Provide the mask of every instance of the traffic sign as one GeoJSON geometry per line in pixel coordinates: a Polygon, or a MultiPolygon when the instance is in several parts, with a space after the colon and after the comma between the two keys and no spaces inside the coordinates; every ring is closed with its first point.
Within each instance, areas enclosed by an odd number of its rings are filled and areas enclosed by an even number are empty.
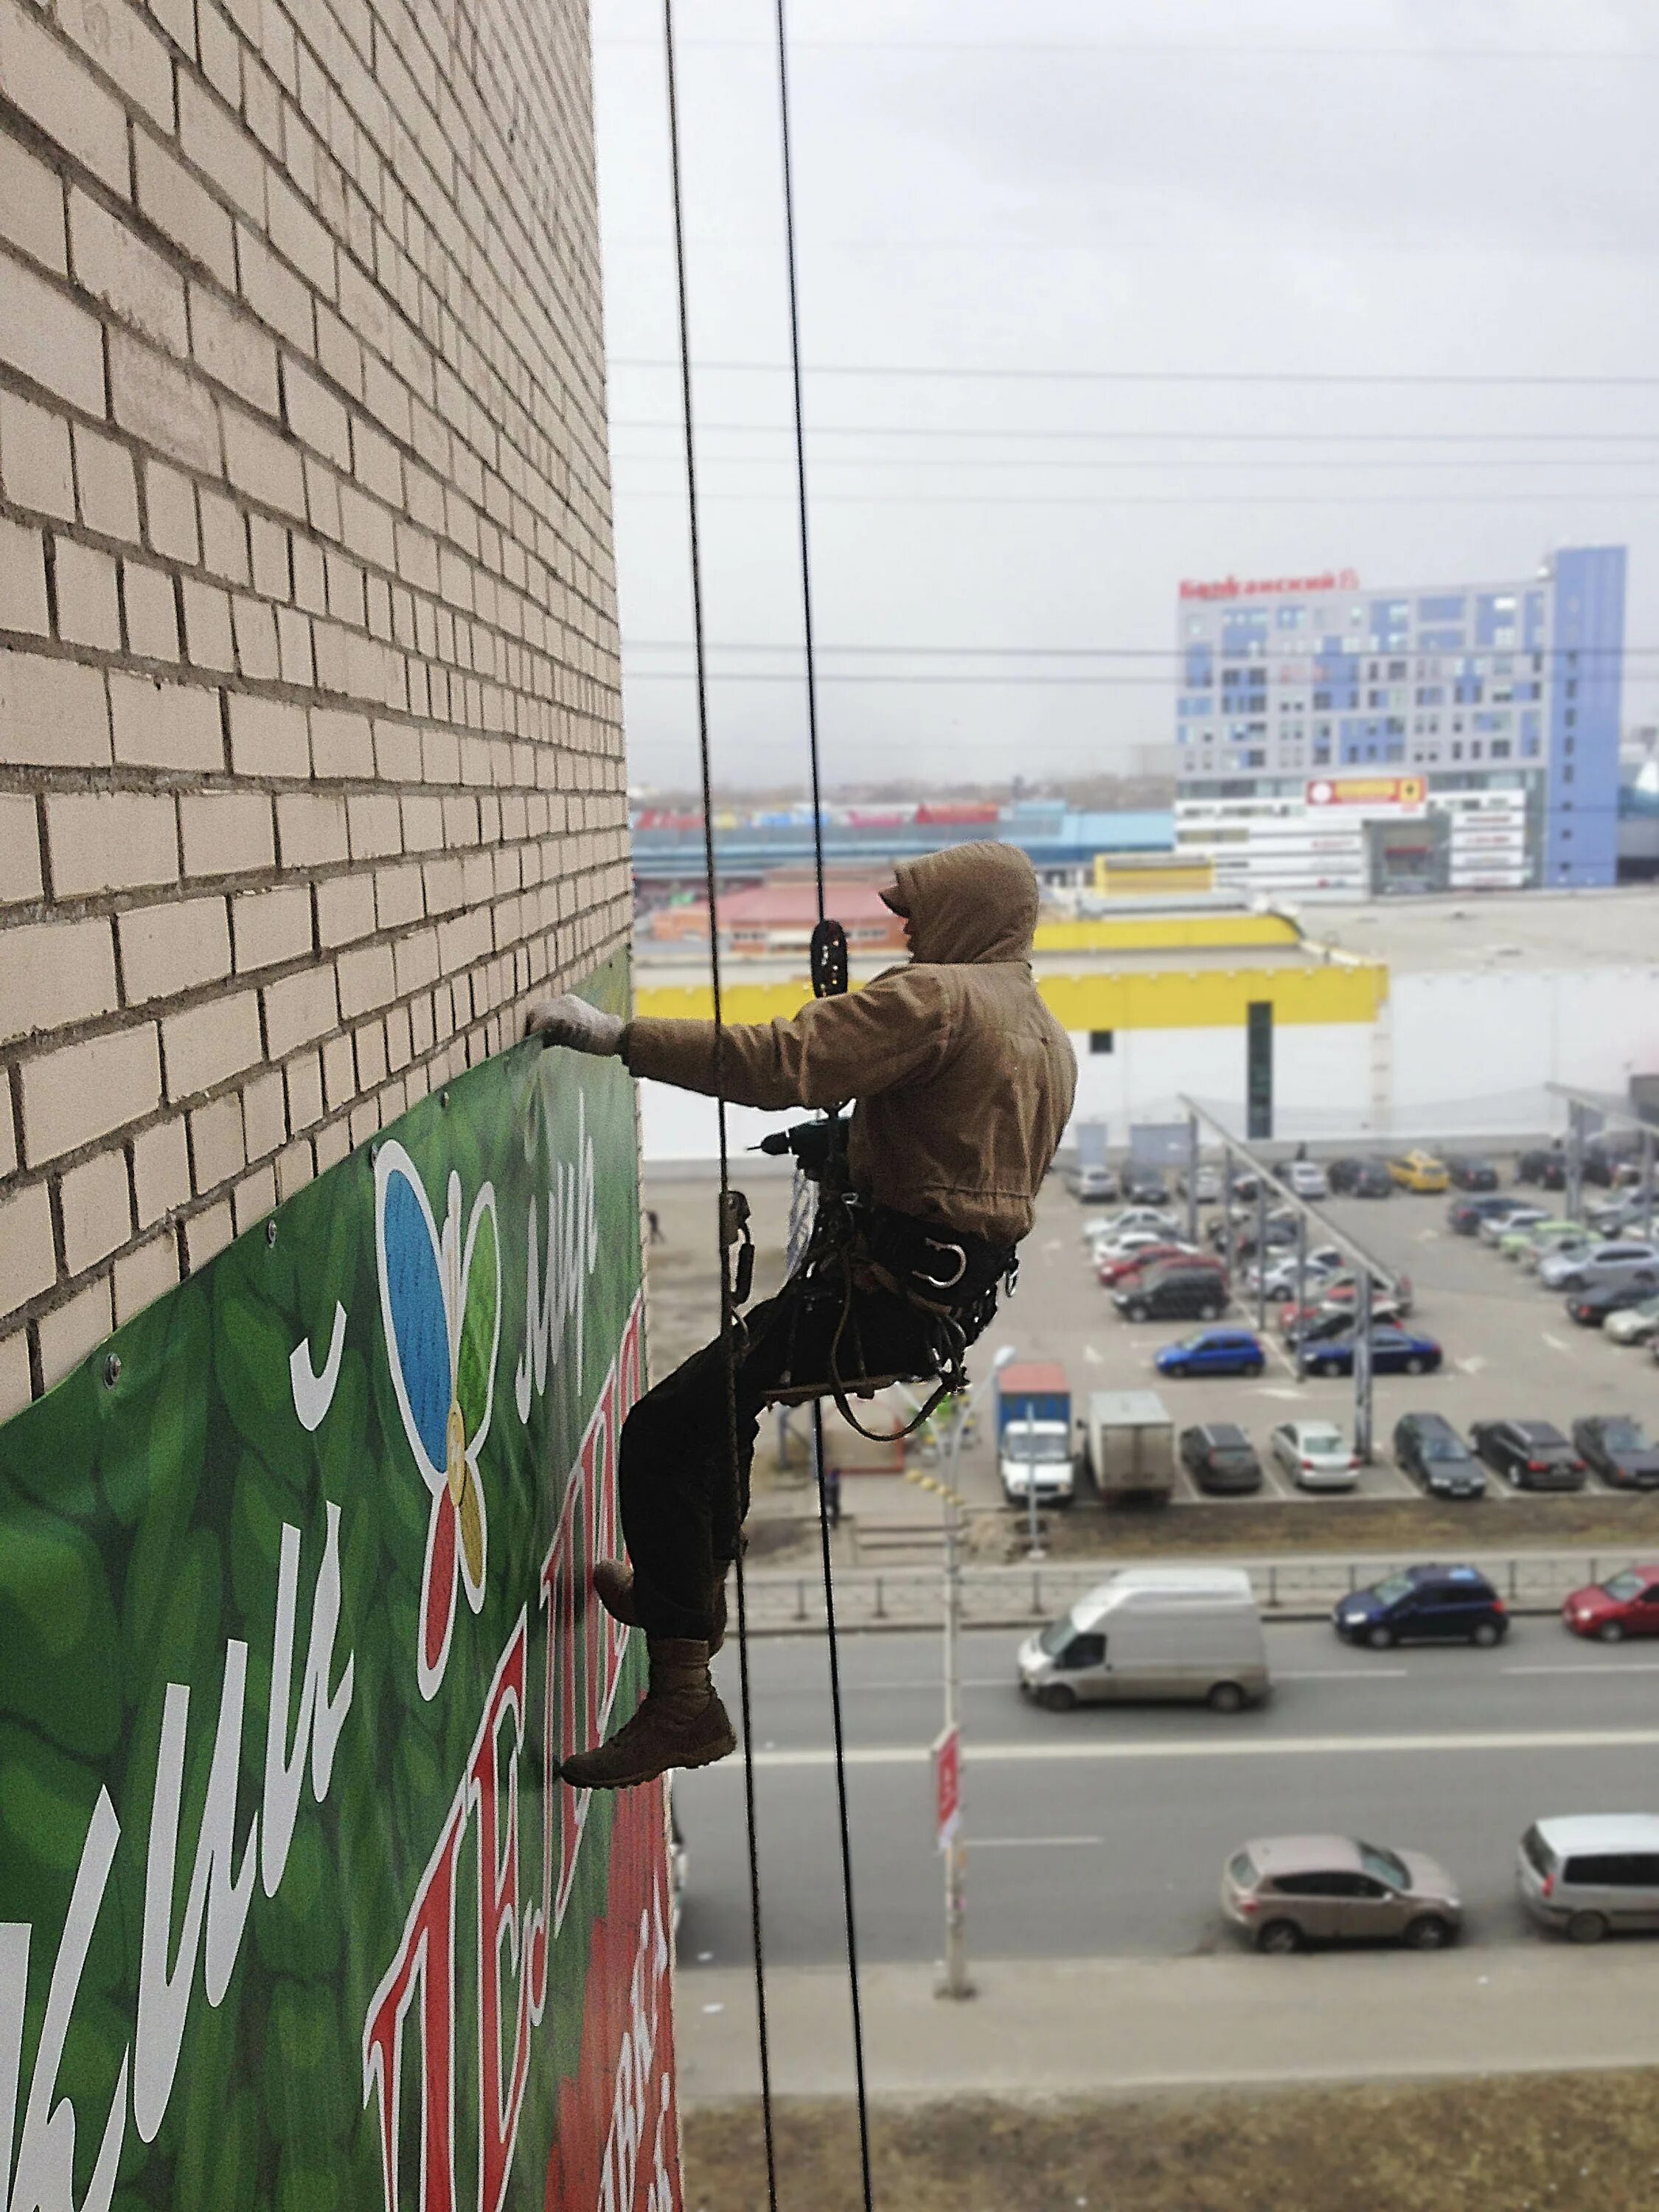
{"type": "Polygon", "coordinates": [[[933,1745],[936,1808],[937,1846],[942,1851],[954,1840],[960,1816],[960,1729],[953,1727],[943,1732],[933,1745]]]}

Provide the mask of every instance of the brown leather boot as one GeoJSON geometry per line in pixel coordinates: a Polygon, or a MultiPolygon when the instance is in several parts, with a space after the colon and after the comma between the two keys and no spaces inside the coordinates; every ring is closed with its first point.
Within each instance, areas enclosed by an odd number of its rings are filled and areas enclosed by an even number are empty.
{"type": "MultiPolygon", "coordinates": [[[[606,1559],[597,1563],[591,1577],[593,1590],[612,1617],[630,1628],[642,1626],[636,1603],[633,1569],[622,1560],[606,1559]]],[[[715,1583],[711,1600],[712,1631],[708,1648],[711,1657],[723,1647],[727,1620],[724,1577],[715,1583]]]]}
{"type": "Polygon", "coordinates": [[[647,1694],[630,1720],[605,1744],[562,1762],[562,1778],[573,1787],[590,1789],[629,1788],[649,1782],[672,1768],[700,1768],[731,1754],[737,1740],[724,1707],[709,1679],[708,1644],[696,1640],[652,1638],[648,1644],[650,1674],[647,1694]]]}

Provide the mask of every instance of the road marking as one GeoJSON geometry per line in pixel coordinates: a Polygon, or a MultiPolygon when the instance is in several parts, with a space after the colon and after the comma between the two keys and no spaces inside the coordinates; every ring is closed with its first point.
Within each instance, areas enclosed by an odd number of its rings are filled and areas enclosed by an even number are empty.
{"type": "Polygon", "coordinates": [[[1052,1253],[1062,1249],[1063,1240],[1058,1237],[1046,1241],[1041,1249],[1046,1253],[1052,1253]]]}
{"type": "Polygon", "coordinates": [[[1549,1664],[1525,1664],[1504,1668],[1499,1671],[1512,1675],[1547,1675],[1593,1674],[1659,1674],[1659,1662],[1607,1661],[1599,1662],[1562,1662],[1549,1664]]]}
{"type": "Polygon", "coordinates": [[[1278,1672],[1273,1678],[1275,1682],[1393,1679],[1406,1679],[1412,1671],[1403,1667],[1375,1668],[1363,1667],[1353,1668],[1315,1669],[1278,1672]]]}
{"type": "Polygon", "coordinates": [[[1085,1344],[1084,1347],[1084,1358],[1086,1364],[1092,1365],[1099,1365],[1103,1364],[1103,1356],[1092,1344],[1085,1344]]]}
{"type": "Polygon", "coordinates": [[[1542,1343],[1559,1352],[1565,1353],[1571,1351],[1570,1345],[1547,1332],[1540,1332],[1542,1343]]]}
{"type": "Polygon", "coordinates": [[[1041,1837],[972,1838],[965,1839],[969,1850],[1027,1848],[1091,1848],[1103,1846],[1104,1838],[1098,1836],[1041,1837]]]}
{"type": "MultiPolygon", "coordinates": [[[[1117,1763],[1234,1758],[1387,1756],[1438,1753],[1468,1753],[1488,1751],[1508,1754],[1540,1750],[1573,1752],[1659,1747],[1659,1728],[1618,1730],[1510,1731],[1407,1735],[1291,1736],[1153,1742],[997,1743],[965,1747],[964,1761],[975,1765],[1042,1764],[1053,1762],[1117,1763]]],[[[843,1754],[848,1767],[921,1766],[934,1757],[931,1745],[854,1747],[843,1754]]],[[[757,1769],[830,1769],[836,1761],[832,1747],[757,1752],[752,1762],[757,1769]]],[[[727,1760],[711,1770],[737,1779],[744,1771],[741,1760],[727,1760]]]]}
{"type": "Polygon", "coordinates": [[[1299,1402],[1304,1395],[1299,1389],[1273,1385],[1265,1385],[1258,1388],[1254,1395],[1281,1401],[1299,1402]]]}
{"type": "Polygon", "coordinates": [[[1455,1364],[1462,1372],[1470,1376],[1477,1376],[1484,1370],[1488,1363],[1483,1356],[1474,1355],[1457,1360],[1455,1364]]]}

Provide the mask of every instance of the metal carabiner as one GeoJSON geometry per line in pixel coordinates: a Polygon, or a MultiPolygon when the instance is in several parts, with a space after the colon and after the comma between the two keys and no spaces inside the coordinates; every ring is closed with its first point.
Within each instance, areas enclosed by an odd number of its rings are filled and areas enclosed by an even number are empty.
{"type": "Polygon", "coordinates": [[[926,1237],[922,1241],[930,1249],[942,1253],[951,1252],[957,1254],[957,1264],[954,1273],[943,1277],[929,1273],[919,1267],[913,1271],[919,1279],[941,1290],[952,1288],[962,1280],[967,1271],[968,1257],[965,1249],[959,1244],[926,1237]]]}

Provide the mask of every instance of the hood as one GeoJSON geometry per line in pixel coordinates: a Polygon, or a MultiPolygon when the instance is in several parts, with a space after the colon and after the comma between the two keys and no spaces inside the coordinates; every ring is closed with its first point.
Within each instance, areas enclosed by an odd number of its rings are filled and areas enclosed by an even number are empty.
{"type": "Polygon", "coordinates": [[[1030,957],[1040,900],[1031,862],[1020,849],[998,842],[965,843],[900,864],[896,870],[896,891],[887,902],[912,921],[912,961],[927,965],[1024,961],[1030,957]]]}

